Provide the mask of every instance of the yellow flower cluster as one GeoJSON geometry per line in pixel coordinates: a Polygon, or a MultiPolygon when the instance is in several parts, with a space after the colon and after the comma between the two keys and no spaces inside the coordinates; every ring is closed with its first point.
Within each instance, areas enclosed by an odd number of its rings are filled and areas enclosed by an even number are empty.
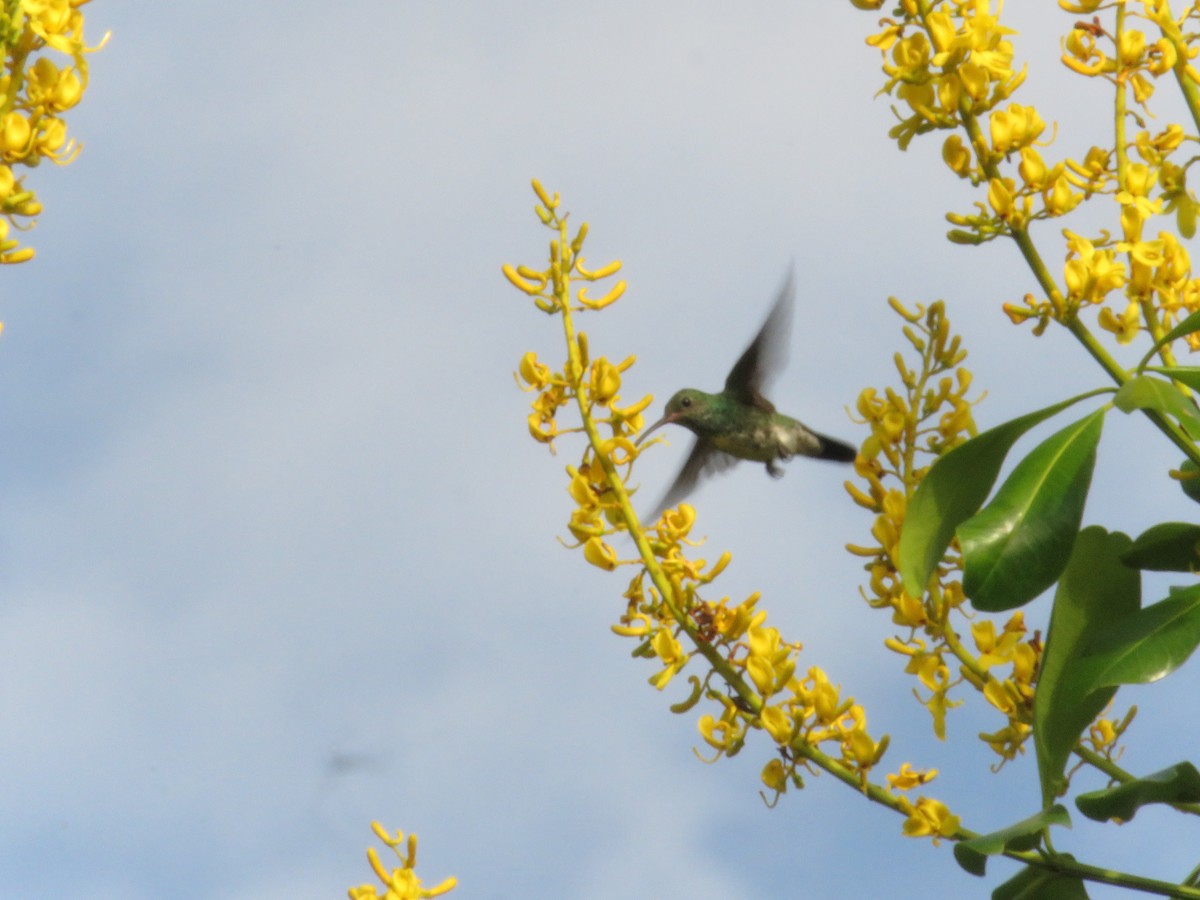
{"type": "Polygon", "coordinates": [[[909,113],[890,133],[905,148],[915,135],[938,129],[955,131],[943,143],[942,158],[952,171],[975,184],[987,184],[986,202],[976,202],[976,214],[949,213],[946,218],[957,227],[948,234],[957,243],[981,243],[1026,227],[1031,220],[1062,216],[1103,185],[1107,170],[1093,174],[1087,167],[1068,161],[1048,167],[1036,148],[1047,126],[1035,108],[1015,103],[1003,104],[1024,81],[1026,69],[1014,70],[1014,49],[1008,38],[1016,32],[1002,25],[989,0],[950,0],[938,4],[907,0],[899,5],[904,18],[882,20],[886,28],[866,41],[882,51],[887,79],[883,90],[908,103],[909,113]],[[1002,174],[999,166],[1017,156],[1017,178],[1002,174]]]}
{"type": "Polygon", "coordinates": [[[1013,47],[1006,37],[1012,31],[1000,25],[997,15],[991,14],[989,0],[972,0],[931,4],[917,0],[901,0],[898,6],[899,19],[883,18],[883,30],[867,40],[883,53],[883,69],[888,78],[882,91],[892,94],[908,105],[908,116],[895,112],[900,121],[889,133],[904,149],[917,134],[939,129],[959,127],[964,113],[977,115],[990,110],[1009,97],[1024,80],[1026,70],[1013,70],[1013,47]]]}
{"type": "MultiPolygon", "coordinates": [[[[818,766],[899,811],[900,800],[867,779],[887,748],[888,738],[874,739],[867,730],[865,712],[816,666],[798,674],[799,643],[787,641],[770,625],[755,593],[739,603],[706,599],[701,593],[732,560],[726,551],[713,564],[692,555],[696,510],[686,502],[665,511],[651,528],[642,527],[632,507],[626,483],[640,451],[630,438],[643,428],[642,414],[652,397],[626,407],[619,404],[622,378],[634,361],[632,357],[617,363],[591,358],[586,335],[576,332],[572,313],[601,308],[624,293],[623,282],[599,300],[572,293],[571,279],[576,275],[589,282],[616,273],[619,263],[594,272],[581,265],[586,226],[570,239],[558,195],[551,196],[535,181],[539,219],[555,232],[548,270],[505,265],[504,276],[545,312],[561,316],[569,358],[558,371],[528,352],[518,366],[518,384],[537,395],[528,424],[533,439],[551,445],[562,434],[583,432],[589,439],[579,465],[567,467],[569,494],[575,506],[567,526],[588,563],[610,572],[620,566],[637,567],[624,593],[626,606],[613,632],[639,642],[633,655],[655,660],[658,667],[648,681],[662,691],[695,657],[701,657],[705,674],[689,676],[690,693],[671,710],[683,714],[706,698],[715,708],[698,719],[702,740],[717,753],[711,761],[740,752],[748,732],[756,729],[770,735],[778,752],[762,771],[762,780],[777,798],[791,785],[803,785],[797,768],[818,766]],[[638,550],[636,558],[620,559],[608,538],[612,533],[627,531],[638,550]],[[561,409],[574,403],[581,425],[563,428],[556,421],[561,409]]],[[[892,786],[903,791],[927,782],[937,773],[918,775],[906,766],[892,786]]]]}
{"type": "MultiPolygon", "coordinates": [[[[1200,123],[1200,71],[1192,64],[1199,51],[1192,36],[1200,22],[1200,7],[1192,2],[1176,17],[1167,0],[1142,0],[1136,13],[1133,3],[1103,3],[1098,0],[1060,0],[1060,7],[1076,16],[1112,8],[1116,24],[1110,29],[1097,18],[1075,21],[1062,43],[1062,63],[1078,75],[1109,81],[1117,98],[1114,148],[1091,147],[1083,158],[1048,164],[1037,148],[1044,146],[1046,125],[1036,108],[1007,101],[1024,80],[1025,68],[1014,70],[1011,30],[1000,23],[998,0],[945,0],[938,2],[901,1],[898,18],[887,18],[867,42],[883,52],[884,90],[908,105],[891,134],[905,148],[915,135],[935,130],[951,130],[942,147],[943,161],[959,176],[987,189],[971,213],[947,213],[952,242],[978,244],[1004,235],[1017,238],[1041,282],[1045,295],[1003,306],[1014,323],[1034,320],[1039,335],[1051,321],[1070,322],[1084,306],[1099,307],[1097,324],[1125,344],[1147,329],[1156,340],[1180,319],[1200,308],[1200,279],[1193,277],[1188,251],[1173,234],[1145,227],[1152,217],[1173,214],[1179,235],[1194,236],[1200,205],[1186,184],[1190,158],[1180,160],[1181,147],[1197,138],[1173,123],[1153,133],[1127,105],[1128,96],[1146,112],[1158,78],[1175,75],[1194,119],[1200,123]],[[1066,231],[1067,253],[1061,286],[1056,285],[1027,238],[1031,221],[1061,217],[1095,196],[1110,196],[1118,206],[1120,235],[1088,238],[1066,231]],[[1127,17],[1143,20],[1155,33],[1127,26],[1127,17]],[[1142,128],[1132,138],[1126,135],[1127,117],[1142,128]]],[[[1192,349],[1200,349],[1200,333],[1187,336],[1192,349]]]]}
{"type": "Polygon", "coordinates": [[[368,848],[367,854],[370,865],[387,890],[381,895],[373,885],[364,885],[348,890],[349,900],[424,900],[446,894],[457,886],[457,878],[451,877],[431,888],[424,888],[421,881],[415,873],[417,838],[414,833],[406,837],[401,831],[391,835],[379,822],[372,822],[372,828],[378,838],[390,848],[401,861],[401,867],[390,870],[383,865],[374,847],[368,848]],[[405,848],[402,855],[401,846],[405,848]]]}
{"type": "Polygon", "coordinates": [[[982,620],[971,624],[971,633],[978,652],[978,668],[964,665],[962,672],[967,681],[983,693],[985,700],[1007,717],[1008,723],[997,732],[980,734],[980,739],[986,742],[997,755],[1006,761],[1023,751],[1024,744],[1031,732],[1034,686],[1042,649],[1039,639],[1025,640],[1026,630],[1022,612],[1017,610],[1005,624],[1000,635],[996,634],[993,620],[982,620]],[[988,671],[997,666],[1010,666],[1008,676],[1002,679],[988,671]]]}
{"type": "MultiPolygon", "coordinates": [[[[1027,296],[1024,306],[1007,305],[1005,310],[1015,322],[1037,317],[1041,329],[1049,317],[1064,322],[1085,305],[1100,306],[1097,324],[1124,345],[1147,329],[1157,339],[1172,325],[1200,307],[1200,279],[1193,277],[1188,250],[1167,230],[1148,235],[1146,225],[1155,216],[1173,215],[1179,236],[1194,237],[1200,204],[1187,186],[1187,172],[1192,160],[1184,145],[1197,140],[1176,122],[1153,132],[1147,130],[1141,117],[1126,109],[1128,93],[1146,112],[1158,78],[1172,73],[1176,77],[1194,121],[1200,121],[1200,74],[1192,63],[1198,51],[1188,34],[1200,23],[1200,8],[1190,3],[1177,18],[1166,0],[1143,0],[1140,14],[1133,11],[1134,4],[1117,4],[1111,31],[1095,16],[1090,22],[1076,21],[1063,43],[1062,63],[1083,77],[1103,79],[1112,85],[1116,98],[1115,146],[1111,151],[1094,147],[1082,165],[1068,161],[1068,176],[1091,185],[1086,193],[1110,193],[1117,204],[1121,238],[1088,239],[1066,230],[1067,251],[1062,294],[1050,290],[1046,301],[1027,296]],[[1126,25],[1130,16],[1143,20],[1157,35],[1126,25]],[[1127,134],[1126,117],[1144,126],[1130,138],[1127,134]],[[1116,307],[1103,305],[1117,291],[1116,307]]],[[[1071,13],[1094,12],[1102,5],[1092,0],[1060,0],[1060,6],[1071,13]]],[[[1192,350],[1200,349],[1200,335],[1186,337],[1192,350]]]]}
{"type": "Polygon", "coordinates": [[[906,673],[915,676],[927,693],[915,692],[931,713],[935,735],[944,739],[946,711],[962,702],[949,699],[950,690],[965,681],[977,688],[1008,719],[1005,728],[993,735],[980,735],[1005,760],[1018,751],[1028,735],[1034,681],[1041,648],[1036,641],[1022,641],[1025,629],[1020,612],[1012,617],[997,637],[993,621],[982,620],[970,625],[978,656],[963,647],[950,615],[962,609],[961,559],[951,555],[940,566],[926,596],[915,599],[903,589],[897,566],[899,540],[909,500],[934,459],[976,434],[971,403],[967,396],[972,381],[969,371],[961,366],[966,355],[957,336],[952,335],[942,302],[911,311],[892,298],[892,309],[905,320],[903,331],[918,358],[911,366],[900,353],[894,359],[902,388],[862,391],[856,410],[872,431],[856,462],[857,474],[865,481],[865,489],[847,481],[846,489],[856,503],[876,514],[871,533],[875,543],[867,546],[849,545],[849,551],[867,559],[868,585],[864,593],[870,606],[890,610],[893,623],[907,630],[907,635],[890,638],[884,644],[907,659],[906,673]],[[988,671],[1001,666],[1012,666],[1004,679],[988,671]],[[950,674],[953,663],[958,663],[959,675],[950,674]]]}
{"type": "Polygon", "coordinates": [[[624,594],[629,604],[614,632],[641,640],[639,655],[657,657],[662,667],[649,681],[660,690],[700,651],[712,664],[703,681],[693,675],[691,696],[672,710],[683,713],[705,696],[721,705],[719,714],[702,714],[698,724],[701,737],[716,753],[711,761],[740,752],[748,730],[763,730],[777,743],[780,755],[765,766],[761,779],[778,797],[790,783],[802,785],[797,770],[813,748],[832,743],[839,764],[865,783],[871,768],[879,762],[888,744],[886,736],[877,742],[867,733],[865,711],[850,698],[845,698],[819,667],[811,667],[803,678],[796,671],[801,644],[785,641],[777,629],[766,624],[767,614],[756,608],[758,593],[733,606],[727,596],[716,602],[703,599],[697,591],[721,573],[732,558],[726,551],[710,569],[705,560],[688,560],[683,551],[695,519],[695,510],[686,503],[665,513],[655,528],[649,545],[669,586],[667,597],[654,585],[649,568],[641,568],[624,594]],[[734,692],[713,689],[712,680],[719,675],[734,692]],[[685,653],[680,638],[686,635],[698,650],[685,653]]]}
{"type": "Polygon", "coordinates": [[[9,237],[10,227],[28,228],[42,209],[34,193],[24,187],[24,177],[16,175],[15,166],[37,167],[44,159],[59,164],[69,163],[77,154],[80,146],[68,137],[62,114],[80,102],[87,85],[87,67],[84,54],[93,50],[85,46],[83,37],[84,17],[79,8],[90,0],[12,0],[0,6],[0,39],[5,51],[4,70],[0,77],[0,263],[21,263],[33,258],[34,250],[9,237]],[[70,58],[70,64],[62,67],[43,52],[49,48],[70,58]]]}
{"type": "MultiPolygon", "coordinates": [[[[1070,70],[1087,77],[1104,76],[1115,82],[1119,78],[1133,90],[1135,101],[1144,106],[1154,91],[1154,79],[1172,72],[1180,62],[1182,70],[1194,81],[1200,81],[1200,76],[1188,61],[1198,52],[1184,40],[1181,29],[1197,11],[1191,6],[1177,22],[1172,16],[1168,3],[1157,0],[1146,0],[1141,4],[1146,19],[1160,26],[1162,37],[1151,43],[1144,32],[1136,29],[1122,29],[1118,38],[1114,39],[1095,17],[1091,22],[1076,22],[1064,41],[1062,61],[1070,70]]],[[[1081,3],[1060,0],[1059,5],[1066,11],[1074,14],[1095,12],[1100,4],[1089,0],[1081,3]]]]}

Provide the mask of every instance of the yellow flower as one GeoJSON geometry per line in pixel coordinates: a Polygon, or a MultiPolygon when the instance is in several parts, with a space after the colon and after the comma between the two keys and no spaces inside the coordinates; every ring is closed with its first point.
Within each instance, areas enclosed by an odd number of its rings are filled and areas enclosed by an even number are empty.
{"type": "Polygon", "coordinates": [[[871,738],[863,727],[854,727],[845,737],[843,743],[844,754],[848,761],[852,762],[862,768],[871,767],[875,762],[880,746],[871,738]]]}
{"type": "Polygon", "coordinates": [[[945,141],[943,147],[943,160],[949,168],[961,177],[967,177],[971,174],[973,161],[971,152],[964,144],[961,137],[956,134],[952,134],[945,141]]]}
{"type": "Polygon", "coordinates": [[[1097,321],[1100,327],[1113,333],[1121,344],[1130,343],[1139,333],[1141,325],[1139,304],[1135,301],[1130,301],[1122,314],[1118,317],[1107,306],[1101,309],[1097,321]]]}
{"type": "Polygon", "coordinates": [[[1163,38],[1156,42],[1149,52],[1150,61],[1148,67],[1149,71],[1156,76],[1164,75],[1173,69],[1177,61],[1177,54],[1174,44],[1169,40],[1163,38]]]}
{"type": "Polygon", "coordinates": [[[1085,76],[1093,77],[1114,68],[1111,62],[1104,53],[1096,48],[1095,38],[1087,31],[1080,28],[1073,29],[1063,43],[1064,52],[1061,57],[1063,64],[1074,71],[1085,76]]]}
{"type": "Polygon", "coordinates": [[[768,789],[780,794],[786,791],[788,784],[788,771],[780,759],[776,758],[769,761],[764,767],[760,776],[763,783],[768,789]]]}
{"type": "Polygon", "coordinates": [[[1009,716],[1013,715],[1016,709],[1015,702],[1007,682],[994,679],[989,679],[984,686],[983,695],[995,708],[1009,716]]]}
{"type": "Polygon", "coordinates": [[[728,598],[723,598],[720,603],[711,606],[714,630],[726,640],[734,641],[740,638],[750,628],[755,616],[754,607],[760,595],[756,593],[732,609],[727,607],[728,598]]]}
{"type": "Polygon", "coordinates": [[[810,670],[810,675],[816,673],[811,691],[811,700],[817,720],[823,724],[832,724],[839,718],[843,711],[840,701],[838,689],[829,683],[824,673],[815,667],[810,670]]]}
{"type": "Polygon", "coordinates": [[[957,73],[962,85],[962,89],[974,100],[981,101],[987,96],[987,90],[990,83],[987,70],[982,66],[968,62],[958,68],[957,73]]]}
{"type": "Polygon", "coordinates": [[[1058,174],[1043,192],[1043,201],[1046,212],[1053,216],[1063,215],[1074,209],[1084,199],[1083,194],[1072,191],[1070,179],[1064,174],[1058,174]]]}
{"type": "Polygon", "coordinates": [[[1091,241],[1066,231],[1068,251],[1073,258],[1068,259],[1064,267],[1064,278],[1071,299],[1079,303],[1100,304],[1111,291],[1125,286],[1126,272],[1124,264],[1116,261],[1112,248],[1096,249],[1091,241]]]}
{"type": "Polygon", "coordinates": [[[686,539],[695,521],[696,513],[694,507],[687,503],[681,503],[679,506],[664,512],[657,527],[659,538],[666,543],[676,543],[686,539]]]}
{"type": "Polygon", "coordinates": [[[1006,624],[1001,635],[997,637],[995,633],[995,623],[990,620],[981,620],[971,625],[971,632],[977,648],[980,652],[979,664],[985,669],[1011,661],[1015,648],[1026,631],[1023,620],[1023,614],[1018,611],[1006,624]]]}
{"type": "Polygon", "coordinates": [[[529,351],[523,357],[518,369],[520,378],[533,389],[541,391],[549,384],[552,376],[551,369],[538,361],[536,353],[529,351]]]}
{"type": "Polygon", "coordinates": [[[586,295],[585,289],[581,288],[578,293],[578,299],[581,304],[588,308],[598,310],[603,308],[617,301],[624,293],[627,286],[625,281],[621,280],[603,297],[596,299],[592,299],[586,295]]]}
{"type": "Polygon", "coordinates": [[[793,722],[790,716],[779,706],[764,708],[760,716],[760,720],[764,728],[779,745],[788,746],[792,740],[793,730],[793,722]]]}
{"type": "Polygon", "coordinates": [[[934,845],[938,844],[941,837],[951,837],[958,832],[962,822],[959,817],[951,814],[946,806],[938,800],[921,797],[914,806],[902,800],[902,804],[907,808],[908,817],[903,826],[903,833],[910,837],[932,837],[934,845]]]}
{"type": "Polygon", "coordinates": [[[1005,111],[997,110],[992,113],[989,120],[993,149],[998,154],[1004,155],[1033,143],[1045,129],[1045,124],[1035,109],[1013,103],[1005,111]]]}
{"type": "Polygon", "coordinates": [[[687,664],[689,657],[684,651],[680,643],[670,631],[664,628],[655,633],[651,643],[653,650],[666,667],[661,671],[651,678],[651,682],[657,689],[662,690],[675,674],[687,664]]]}
{"type": "Polygon", "coordinates": [[[1089,728],[1089,736],[1094,748],[1098,751],[1102,751],[1106,748],[1112,746],[1118,737],[1118,733],[1115,724],[1109,719],[1099,719],[1089,728]]]}
{"type": "Polygon", "coordinates": [[[598,537],[591,537],[584,543],[584,557],[590,564],[607,571],[612,571],[619,564],[614,550],[598,537]]]}
{"type": "MultiPolygon", "coordinates": [[[[451,877],[431,888],[424,888],[421,881],[415,873],[417,839],[415,834],[408,835],[407,840],[401,831],[392,836],[379,822],[372,822],[372,828],[376,834],[401,860],[402,864],[400,868],[390,870],[383,865],[374,847],[370,847],[367,852],[368,860],[375,874],[386,887],[385,900],[424,900],[445,894],[457,887],[457,878],[451,877]],[[402,844],[406,844],[406,853],[402,856],[400,848],[402,844]]],[[[356,888],[351,888],[348,893],[351,900],[383,900],[372,885],[363,885],[356,888]]]]}
{"type": "Polygon", "coordinates": [[[979,734],[980,739],[988,743],[992,750],[1005,760],[1013,759],[1019,753],[1024,753],[1024,743],[1030,733],[1029,725],[1010,719],[1008,726],[992,734],[979,734]]]}
{"type": "Polygon", "coordinates": [[[611,365],[606,358],[602,357],[592,363],[590,376],[591,396],[593,401],[599,405],[605,406],[610,402],[620,389],[621,383],[620,372],[634,361],[632,357],[619,367],[611,365]]]}
{"type": "Polygon", "coordinates": [[[1037,190],[1044,186],[1047,176],[1047,167],[1040,154],[1031,146],[1025,146],[1020,149],[1021,161],[1018,170],[1023,180],[1028,187],[1037,190]]]}
{"type": "Polygon", "coordinates": [[[6,114],[0,121],[0,152],[5,160],[10,161],[20,160],[28,154],[31,147],[32,129],[29,119],[18,112],[13,111],[6,114]]]}
{"type": "Polygon", "coordinates": [[[534,296],[539,296],[547,281],[546,277],[533,272],[521,271],[509,264],[502,265],[502,271],[506,278],[517,288],[527,294],[534,296]]]}
{"type": "Polygon", "coordinates": [[[903,763],[898,774],[887,774],[887,781],[891,790],[910,790],[915,787],[928,783],[937,777],[937,769],[917,772],[909,763],[903,763]]]}
{"type": "Polygon", "coordinates": [[[918,31],[898,42],[893,51],[893,59],[897,67],[905,73],[911,73],[926,66],[929,62],[931,55],[931,48],[927,37],[924,32],[918,31]]]}
{"type": "Polygon", "coordinates": [[[598,510],[594,508],[578,508],[572,514],[568,524],[568,528],[576,540],[583,542],[601,537],[606,531],[602,518],[598,510]]]}
{"type": "Polygon", "coordinates": [[[550,444],[558,434],[557,425],[553,419],[544,419],[535,412],[528,417],[528,429],[531,437],[540,442],[550,444]]]}
{"type": "Polygon", "coordinates": [[[619,397],[614,396],[609,405],[611,416],[611,421],[615,432],[634,433],[640,432],[644,425],[643,413],[653,400],[653,395],[647,395],[641,400],[627,407],[619,407],[615,404],[619,397]]]}
{"type": "Polygon", "coordinates": [[[989,204],[998,216],[1002,219],[1009,217],[1013,207],[1013,186],[1010,179],[991,178],[989,182],[988,197],[989,204]]]}

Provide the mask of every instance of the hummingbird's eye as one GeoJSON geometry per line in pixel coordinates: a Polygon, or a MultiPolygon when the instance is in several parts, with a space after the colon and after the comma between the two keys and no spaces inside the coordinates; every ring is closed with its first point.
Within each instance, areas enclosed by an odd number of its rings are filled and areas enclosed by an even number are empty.
{"type": "Polygon", "coordinates": [[[689,408],[692,404],[692,399],[686,396],[680,399],[680,405],[684,408],[689,408]]]}

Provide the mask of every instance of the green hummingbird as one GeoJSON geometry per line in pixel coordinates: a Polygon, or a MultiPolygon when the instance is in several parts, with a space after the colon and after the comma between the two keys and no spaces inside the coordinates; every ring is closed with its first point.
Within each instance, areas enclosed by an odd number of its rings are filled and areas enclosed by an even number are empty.
{"type": "Polygon", "coordinates": [[[764,382],[778,373],[784,363],[794,295],[793,277],[790,270],[773,308],[760,330],[728,374],[723,391],[714,395],[690,388],[677,391],[667,404],[663,416],[638,438],[639,445],[655,430],[666,424],[680,424],[698,436],[677,477],[657,507],[655,515],[685,498],[703,476],[726,470],[740,459],[765,463],[767,472],[775,479],[784,475],[777,462],[799,455],[846,463],[855,460],[856,450],[845,442],[814,432],[798,420],[782,414],[762,394],[764,382]]]}

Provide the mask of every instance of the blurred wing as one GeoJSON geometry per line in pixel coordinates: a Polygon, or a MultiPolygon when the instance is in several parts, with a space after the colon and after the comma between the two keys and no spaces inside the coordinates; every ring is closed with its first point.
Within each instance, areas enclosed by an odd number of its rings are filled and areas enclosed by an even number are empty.
{"type": "Polygon", "coordinates": [[[716,449],[708,440],[696,440],[689,455],[677,477],[654,511],[653,518],[657,518],[663,510],[675,506],[689,495],[702,477],[707,477],[725,471],[737,462],[737,458],[716,449]]]}
{"type": "Polygon", "coordinates": [[[774,406],[762,395],[768,381],[780,372],[786,362],[794,298],[794,285],[793,268],[789,267],[786,277],[771,312],[757,335],[730,372],[725,383],[725,391],[741,402],[774,413],[774,406]]]}

